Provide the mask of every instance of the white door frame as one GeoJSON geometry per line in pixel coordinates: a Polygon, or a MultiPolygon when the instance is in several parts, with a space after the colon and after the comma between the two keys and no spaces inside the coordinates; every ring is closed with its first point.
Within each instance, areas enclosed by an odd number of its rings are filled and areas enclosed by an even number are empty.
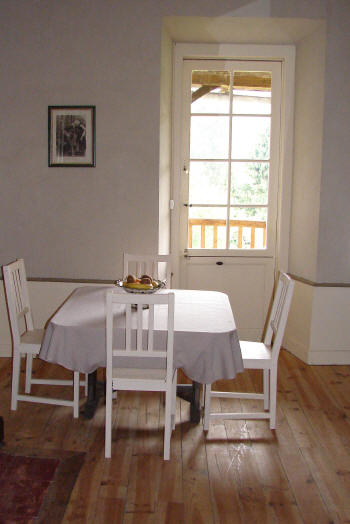
{"type": "Polygon", "coordinates": [[[294,101],[295,51],[295,45],[271,45],[199,44],[189,44],[175,43],[173,57],[174,74],[173,79],[173,94],[172,173],[172,198],[174,205],[171,215],[171,252],[173,256],[174,278],[173,286],[178,286],[180,279],[180,258],[183,254],[180,242],[180,211],[181,201],[180,197],[182,170],[182,147],[181,143],[182,121],[182,72],[184,59],[216,58],[258,60],[280,60],[282,64],[281,142],[279,183],[277,232],[276,245],[276,268],[281,271],[288,271],[289,242],[293,167],[292,163],[293,155],[294,101]]]}

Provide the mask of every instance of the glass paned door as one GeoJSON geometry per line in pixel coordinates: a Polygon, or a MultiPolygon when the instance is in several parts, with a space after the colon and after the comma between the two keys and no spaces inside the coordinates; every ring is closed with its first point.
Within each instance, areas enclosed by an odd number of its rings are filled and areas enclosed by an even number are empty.
{"type": "Polygon", "coordinates": [[[190,60],[184,62],[184,137],[190,137],[184,144],[184,163],[183,194],[184,202],[183,233],[186,238],[185,247],[191,250],[209,250],[233,252],[273,253],[275,239],[276,207],[279,155],[280,87],[281,70],[279,62],[190,60]]]}

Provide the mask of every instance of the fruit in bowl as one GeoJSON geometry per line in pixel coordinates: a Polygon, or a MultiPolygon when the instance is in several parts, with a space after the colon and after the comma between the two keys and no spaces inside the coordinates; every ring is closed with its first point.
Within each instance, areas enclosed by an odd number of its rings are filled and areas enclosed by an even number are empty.
{"type": "Polygon", "coordinates": [[[153,279],[148,275],[145,274],[140,277],[142,278],[138,278],[131,274],[129,274],[123,281],[123,287],[130,288],[130,289],[149,290],[155,289],[159,287],[159,283],[153,279]]]}

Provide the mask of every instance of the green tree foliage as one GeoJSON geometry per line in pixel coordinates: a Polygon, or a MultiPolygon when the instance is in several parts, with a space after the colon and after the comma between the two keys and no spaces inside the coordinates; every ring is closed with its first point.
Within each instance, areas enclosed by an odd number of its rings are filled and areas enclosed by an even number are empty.
{"type": "MultiPolygon", "coordinates": [[[[238,183],[231,185],[231,201],[237,204],[253,204],[267,204],[268,181],[269,171],[269,164],[266,162],[256,162],[247,163],[247,175],[246,179],[242,184],[238,179],[238,183]]],[[[255,147],[253,158],[262,159],[269,158],[269,133],[267,129],[264,134],[262,134],[259,141],[255,147]]],[[[260,208],[250,207],[252,208],[246,208],[246,216],[260,218],[261,212],[260,208]]]]}

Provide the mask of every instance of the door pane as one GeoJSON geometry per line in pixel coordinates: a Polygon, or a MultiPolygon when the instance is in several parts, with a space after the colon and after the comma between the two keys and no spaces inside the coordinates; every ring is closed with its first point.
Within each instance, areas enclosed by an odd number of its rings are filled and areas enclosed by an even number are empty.
{"type": "Polygon", "coordinates": [[[266,234],[267,212],[267,208],[250,207],[248,208],[230,207],[230,243],[229,247],[232,249],[262,249],[266,248],[266,234]]]}
{"type": "Polygon", "coordinates": [[[229,110],[230,73],[227,71],[208,71],[194,70],[192,73],[191,100],[191,113],[224,113],[228,114],[229,110]]]}
{"type": "Polygon", "coordinates": [[[231,165],[231,204],[242,204],[246,205],[250,204],[261,205],[268,205],[268,190],[269,168],[269,163],[265,162],[233,162],[231,165]]]}
{"type": "Polygon", "coordinates": [[[212,162],[198,161],[190,163],[189,192],[189,202],[192,204],[227,204],[228,169],[228,166],[226,162],[212,162]]]}
{"type": "MultiPolygon", "coordinates": [[[[278,101],[280,66],[260,61],[227,60],[219,62],[212,60],[189,60],[184,66],[186,89],[186,128],[184,138],[184,170],[188,169],[188,176],[183,177],[184,218],[186,213],[188,249],[266,249],[271,253],[273,242],[266,247],[266,236],[267,218],[275,220],[275,193],[270,194],[269,190],[273,174],[270,155],[275,154],[276,148],[270,150],[271,132],[271,122],[275,114],[276,104],[272,105],[272,73],[278,101]],[[266,212],[269,205],[273,211],[266,212]],[[215,62],[219,68],[215,72],[215,62]]],[[[185,236],[185,222],[181,223],[185,236]]],[[[275,135],[278,140],[278,124],[275,135]]]]}
{"type": "Polygon", "coordinates": [[[230,211],[230,219],[241,220],[243,221],[250,220],[266,221],[267,215],[267,207],[247,207],[231,206],[230,211]]]}
{"type": "Polygon", "coordinates": [[[190,149],[190,159],[228,159],[229,127],[229,116],[191,116],[190,149]]]}
{"type": "Polygon", "coordinates": [[[232,119],[232,142],[231,155],[233,159],[264,159],[268,160],[270,155],[270,117],[238,116],[234,116],[232,119]]]}
{"type": "Polygon", "coordinates": [[[215,248],[222,249],[226,248],[226,208],[196,207],[189,207],[189,220],[188,224],[189,228],[188,233],[188,247],[191,248],[198,249],[202,248],[211,249],[215,248]]]}
{"type": "Polygon", "coordinates": [[[270,72],[259,72],[235,71],[233,74],[233,95],[232,110],[233,114],[271,114],[271,78],[272,76],[270,72]]]}

